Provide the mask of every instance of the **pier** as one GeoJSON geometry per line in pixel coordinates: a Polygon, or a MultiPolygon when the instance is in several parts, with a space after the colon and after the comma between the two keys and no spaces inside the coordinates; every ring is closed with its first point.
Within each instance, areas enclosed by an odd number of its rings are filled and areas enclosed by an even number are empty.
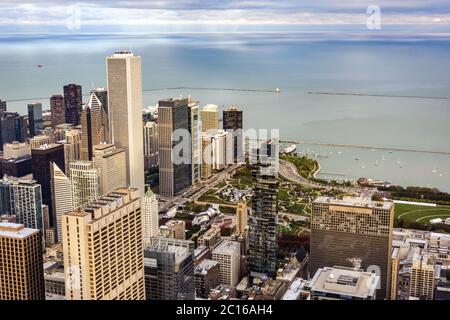
{"type": "Polygon", "coordinates": [[[376,146],[368,146],[348,144],[328,143],[319,142],[297,141],[292,141],[280,140],[280,143],[295,144],[313,145],[322,146],[337,147],[350,148],[365,149],[369,149],[389,151],[411,152],[420,153],[439,154],[446,155],[450,155],[450,151],[440,151],[432,150],[416,149],[396,148],[392,148],[376,146]]]}

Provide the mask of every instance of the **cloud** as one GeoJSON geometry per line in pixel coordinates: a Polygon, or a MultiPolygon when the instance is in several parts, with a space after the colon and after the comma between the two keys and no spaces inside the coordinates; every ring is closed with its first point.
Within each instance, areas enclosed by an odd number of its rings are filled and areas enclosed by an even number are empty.
{"type": "MultiPolygon", "coordinates": [[[[0,25],[65,25],[75,12],[79,12],[82,25],[92,25],[96,26],[109,25],[125,26],[130,25],[138,26],[165,25],[296,25],[365,24],[366,18],[366,8],[373,2],[362,0],[335,1],[331,0],[280,0],[276,1],[260,0],[246,0],[242,1],[234,0],[211,1],[199,0],[160,0],[148,1],[126,0],[82,1],[60,0],[37,0],[31,1],[17,0],[13,1],[8,0],[0,2],[0,25]]],[[[382,19],[383,24],[429,24],[450,25],[450,5],[448,0],[378,0],[373,3],[381,7],[382,19]]]]}

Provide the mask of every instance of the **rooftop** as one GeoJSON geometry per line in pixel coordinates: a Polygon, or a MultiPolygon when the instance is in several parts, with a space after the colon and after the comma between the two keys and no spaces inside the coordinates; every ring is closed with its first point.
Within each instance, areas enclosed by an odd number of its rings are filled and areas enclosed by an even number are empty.
{"type": "Polygon", "coordinates": [[[369,198],[361,197],[343,197],[342,199],[324,196],[320,196],[315,199],[314,203],[324,203],[332,205],[347,206],[351,207],[372,208],[377,208],[389,210],[395,205],[391,202],[387,202],[373,201],[369,198]]]}
{"type": "Polygon", "coordinates": [[[227,255],[233,254],[237,252],[239,255],[240,251],[240,243],[238,242],[227,240],[223,240],[214,248],[213,253],[220,254],[229,254],[227,255]]]}
{"type": "Polygon", "coordinates": [[[355,270],[350,268],[340,267],[326,267],[318,270],[311,281],[311,292],[321,292],[356,297],[364,299],[374,296],[378,284],[381,278],[374,273],[366,272],[362,270],[355,270]]]}
{"type": "Polygon", "coordinates": [[[200,264],[195,268],[195,272],[198,273],[205,274],[212,268],[220,264],[216,261],[211,260],[207,259],[205,259],[200,262],[200,264]]]}
{"type": "Polygon", "coordinates": [[[35,229],[25,228],[24,225],[15,223],[4,222],[0,222],[0,237],[6,237],[11,238],[22,239],[27,237],[35,233],[39,232],[39,230],[35,229]]]}

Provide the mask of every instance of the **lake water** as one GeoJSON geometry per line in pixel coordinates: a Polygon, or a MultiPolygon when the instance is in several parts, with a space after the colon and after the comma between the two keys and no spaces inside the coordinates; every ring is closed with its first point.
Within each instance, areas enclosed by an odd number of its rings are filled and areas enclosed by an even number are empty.
{"type": "MultiPolygon", "coordinates": [[[[365,177],[387,180],[396,184],[431,186],[450,192],[450,155],[406,152],[388,152],[389,148],[401,148],[450,152],[450,100],[322,95],[307,94],[311,91],[346,92],[380,94],[446,97],[450,95],[450,38],[416,37],[367,39],[363,37],[337,37],[330,35],[303,33],[282,33],[276,34],[203,34],[132,36],[0,36],[0,100],[47,97],[62,92],[62,85],[69,83],[80,83],[87,94],[92,86],[101,87],[106,85],[105,57],[114,51],[129,49],[142,56],[143,89],[178,87],[203,87],[281,90],[281,94],[257,92],[192,90],[144,91],[144,105],[155,105],[160,98],[189,94],[202,104],[213,103],[221,106],[236,105],[243,109],[246,128],[277,128],[284,140],[307,141],[386,147],[384,151],[377,150],[300,145],[297,149],[327,155],[322,161],[322,172],[354,178],[365,177]]],[[[25,113],[27,102],[8,102],[8,109],[25,113]]],[[[44,107],[48,107],[48,100],[43,100],[44,107]]]]}

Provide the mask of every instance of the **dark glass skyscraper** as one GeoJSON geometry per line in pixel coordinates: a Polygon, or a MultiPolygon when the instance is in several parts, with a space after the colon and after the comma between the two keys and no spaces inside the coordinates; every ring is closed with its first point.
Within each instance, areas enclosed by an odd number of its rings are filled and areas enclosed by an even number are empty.
{"type": "Polygon", "coordinates": [[[51,144],[42,146],[36,149],[32,149],[32,158],[33,178],[41,185],[42,193],[42,202],[48,206],[51,219],[50,223],[52,227],[55,226],[56,221],[55,212],[52,202],[51,173],[51,163],[54,162],[63,172],[65,171],[64,150],[64,145],[60,144],[51,144]]]}
{"type": "Polygon", "coordinates": [[[252,173],[254,181],[254,193],[251,200],[251,209],[248,222],[249,228],[249,241],[248,264],[248,269],[251,283],[253,278],[265,275],[272,277],[276,277],[277,265],[277,233],[278,195],[278,183],[276,170],[271,161],[272,158],[278,159],[275,155],[271,155],[272,150],[276,151],[272,140],[264,143],[252,152],[255,157],[256,161],[252,168],[252,173]]]}
{"type": "Polygon", "coordinates": [[[223,111],[223,130],[230,130],[234,131],[234,163],[239,162],[245,160],[243,152],[244,141],[243,140],[243,111],[238,109],[235,107],[231,107],[223,111]]]}
{"type": "Polygon", "coordinates": [[[54,128],[59,125],[65,123],[65,112],[64,97],[61,95],[53,95],[50,99],[51,117],[52,127],[54,128]]]}
{"type": "Polygon", "coordinates": [[[28,119],[29,137],[33,137],[42,133],[43,129],[42,105],[41,103],[31,103],[33,104],[28,104],[28,119]]]}
{"type": "Polygon", "coordinates": [[[4,111],[3,112],[7,111],[7,108],[6,101],[2,101],[0,98],[0,111],[4,111]]]}
{"type": "Polygon", "coordinates": [[[82,111],[82,89],[80,85],[72,84],[64,86],[64,93],[65,115],[65,122],[75,125],[80,125],[80,119],[82,111]]]}
{"type": "Polygon", "coordinates": [[[14,141],[24,142],[28,136],[27,131],[26,120],[25,122],[24,116],[20,116],[17,112],[0,112],[0,133],[1,131],[0,140],[0,150],[3,150],[3,145],[6,143],[10,143],[14,141]]]}
{"type": "MultiPolygon", "coordinates": [[[[189,158],[188,163],[175,164],[174,159],[174,155],[173,148],[181,141],[172,141],[172,135],[175,130],[180,129],[184,129],[187,134],[189,131],[189,114],[188,99],[172,99],[168,99],[159,101],[158,115],[159,135],[159,191],[161,196],[166,197],[172,197],[181,191],[190,186],[191,166],[191,157],[183,154],[177,154],[177,156],[189,158]]],[[[184,141],[183,143],[191,147],[191,139],[188,142],[184,141]]]]}

